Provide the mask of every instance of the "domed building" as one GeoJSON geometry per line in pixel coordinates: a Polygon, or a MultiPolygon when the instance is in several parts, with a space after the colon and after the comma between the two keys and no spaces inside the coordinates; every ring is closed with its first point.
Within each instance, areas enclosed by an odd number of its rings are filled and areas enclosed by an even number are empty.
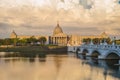
{"type": "Polygon", "coordinates": [[[49,39],[49,43],[55,45],[67,46],[68,39],[68,35],[64,33],[63,32],[62,28],[58,25],[60,24],[58,22],[57,25],[54,30],[53,32],[53,36],[50,36],[49,39]]]}
{"type": "Polygon", "coordinates": [[[14,30],[13,31],[10,36],[10,38],[17,38],[17,35],[14,30]]]}
{"type": "Polygon", "coordinates": [[[60,28],[59,23],[57,23],[57,25],[54,30],[53,32],[53,36],[59,34],[63,33],[63,31],[61,27],[60,28]]]}
{"type": "Polygon", "coordinates": [[[61,46],[65,46],[69,45],[72,46],[81,45],[82,44],[82,40],[86,38],[94,39],[95,38],[108,38],[109,37],[104,31],[102,34],[98,35],[78,35],[74,34],[76,35],[70,34],[72,35],[66,34],[65,34],[59,24],[58,22],[57,24],[53,31],[53,35],[51,36],[36,35],[32,35],[32,36],[28,35],[17,35],[14,30],[13,32],[12,32],[10,36],[10,38],[19,38],[20,39],[29,38],[33,36],[35,37],[37,39],[41,37],[45,37],[47,40],[46,44],[49,44],[61,46]]]}

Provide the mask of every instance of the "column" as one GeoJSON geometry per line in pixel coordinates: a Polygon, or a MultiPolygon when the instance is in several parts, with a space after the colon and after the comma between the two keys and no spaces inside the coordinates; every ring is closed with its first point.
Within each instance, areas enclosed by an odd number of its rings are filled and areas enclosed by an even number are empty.
{"type": "Polygon", "coordinates": [[[63,43],[61,44],[65,45],[65,38],[63,36],[63,43]]]}
{"type": "Polygon", "coordinates": [[[60,43],[60,37],[58,37],[58,46],[60,43]]]}
{"type": "Polygon", "coordinates": [[[61,37],[59,37],[59,46],[61,43],[61,37]]]}
{"type": "Polygon", "coordinates": [[[63,37],[61,37],[61,45],[63,45],[63,37]]]}
{"type": "Polygon", "coordinates": [[[53,44],[53,37],[51,37],[51,44],[53,44]]]}
{"type": "Polygon", "coordinates": [[[49,35],[49,44],[51,44],[51,39],[49,35]]]}
{"type": "Polygon", "coordinates": [[[63,43],[63,38],[61,36],[61,46],[63,43]]]}
{"type": "Polygon", "coordinates": [[[55,38],[55,45],[56,43],[56,36],[55,38]]]}
{"type": "Polygon", "coordinates": [[[65,45],[67,45],[67,37],[65,37],[65,45]]]}
{"type": "Polygon", "coordinates": [[[53,44],[55,44],[55,38],[53,36],[53,44]]]}
{"type": "Polygon", "coordinates": [[[57,46],[58,44],[58,36],[57,38],[57,46]]]}
{"type": "Polygon", "coordinates": [[[62,40],[64,42],[61,44],[65,45],[65,39],[64,36],[62,40]]]}

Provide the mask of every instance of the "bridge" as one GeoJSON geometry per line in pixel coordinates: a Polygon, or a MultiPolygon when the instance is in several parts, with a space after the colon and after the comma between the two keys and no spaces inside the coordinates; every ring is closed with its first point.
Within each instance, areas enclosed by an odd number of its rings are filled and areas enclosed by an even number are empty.
{"type": "Polygon", "coordinates": [[[79,55],[82,55],[88,57],[86,56],[91,57],[92,57],[96,59],[100,59],[111,60],[118,60],[120,65],[120,45],[111,44],[113,45],[105,44],[101,44],[97,45],[93,44],[85,44],[78,46],[74,46],[68,47],[68,51],[76,52],[78,56],[79,55]]]}
{"type": "Polygon", "coordinates": [[[78,47],[76,47],[76,51],[79,55],[80,54],[88,56],[95,57],[99,59],[120,59],[120,45],[93,45],[87,44],[89,45],[82,45],[78,47]]]}

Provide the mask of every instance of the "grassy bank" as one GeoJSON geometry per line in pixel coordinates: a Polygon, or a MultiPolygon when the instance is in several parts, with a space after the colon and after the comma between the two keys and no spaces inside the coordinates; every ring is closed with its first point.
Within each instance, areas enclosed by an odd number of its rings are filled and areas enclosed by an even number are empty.
{"type": "Polygon", "coordinates": [[[41,57],[45,57],[47,53],[48,54],[65,54],[67,52],[67,48],[62,46],[61,47],[59,46],[17,46],[13,47],[8,47],[4,48],[6,47],[2,48],[1,46],[0,51],[1,52],[9,52],[7,53],[6,54],[2,56],[0,54],[0,57],[24,57],[35,58],[36,56],[41,57]],[[8,53],[11,52],[13,53],[8,53]]]}
{"type": "Polygon", "coordinates": [[[35,46],[19,46],[21,47],[15,46],[17,47],[12,47],[0,48],[0,52],[36,52],[47,51],[49,49],[47,47],[35,46]]]}
{"type": "Polygon", "coordinates": [[[5,48],[1,47],[0,50],[0,52],[31,52],[29,53],[35,52],[33,53],[40,52],[61,52],[59,51],[64,52],[68,51],[67,50],[67,48],[62,46],[17,46],[13,47],[3,47],[5,48]]]}

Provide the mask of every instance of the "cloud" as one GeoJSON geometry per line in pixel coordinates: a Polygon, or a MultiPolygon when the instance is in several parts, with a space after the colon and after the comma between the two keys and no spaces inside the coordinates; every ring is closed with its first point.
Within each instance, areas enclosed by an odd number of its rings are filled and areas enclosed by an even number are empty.
{"type": "Polygon", "coordinates": [[[51,33],[52,35],[53,30],[56,25],[57,20],[59,20],[61,27],[66,30],[63,30],[67,33],[74,33],[74,32],[78,34],[86,34],[86,32],[90,34],[98,33],[98,34],[104,31],[106,31],[110,34],[114,33],[119,31],[119,27],[120,23],[119,24],[120,18],[119,20],[120,14],[120,5],[115,1],[117,0],[45,0],[14,0],[10,1],[6,0],[0,0],[0,27],[1,31],[0,31],[2,34],[2,30],[8,30],[8,33],[3,36],[8,37],[10,36],[6,36],[14,29],[17,33],[21,34],[22,31],[22,34],[41,34],[46,35],[51,33]]]}

